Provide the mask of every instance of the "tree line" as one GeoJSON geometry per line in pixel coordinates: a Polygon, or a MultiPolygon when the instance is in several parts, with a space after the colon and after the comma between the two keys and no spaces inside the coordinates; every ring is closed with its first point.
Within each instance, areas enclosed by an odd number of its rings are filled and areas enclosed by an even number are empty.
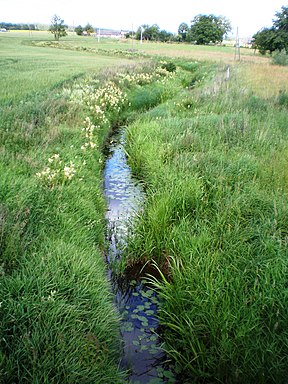
{"type": "MultiPolygon", "coordinates": [[[[135,33],[132,31],[127,32],[126,37],[129,38],[133,37],[137,40],[165,42],[192,42],[196,44],[210,44],[221,43],[224,37],[231,29],[231,24],[229,20],[222,16],[217,16],[210,14],[212,15],[199,15],[194,18],[190,27],[185,23],[181,23],[178,29],[178,34],[174,34],[160,28],[158,24],[148,25],[149,24],[144,24],[139,27],[135,33]]],[[[84,28],[80,25],[75,28],[76,35],[88,34],[89,35],[95,32],[95,30],[91,24],[87,24],[84,28]]]]}
{"type": "MultiPolygon", "coordinates": [[[[223,16],[207,15],[200,14],[194,17],[190,26],[186,23],[180,23],[178,30],[178,34],[174,34],[161,29],[156,23],[151,26],[144,24],[138,28],[135,34],[131,31],[127,33],[126,37],[132,37],[139,40],[166,42],[184,42],[202,45],[221,43],[226,35],[232,29],[230,20],[223,16]]],[[[275,51],[284,51],[286,56],[288,51],[288,7],[283,6],[280,11],[275,14],[276,18],[273,22],[272,28],[264,28],[256,33],[253,37],[253,47],[264,54],[268,51],[271,53],[275,51]]],[[[54,14],[49,31],[54,34],[55,39],[59,40],[60,37],[65,36],[67,27],[59,16],[54,14]]],[[[74,29],[79,36],[85,32],[89,35],[96,32],[92,25],[88,23],[84,28],[80,25],[74,29]]]]}
{"type": "Polygon", "coordinates": [[[24,24],[22,23],[18,24],[14,23],[10,23],[0,22],[0,28],[1,28],[9,30],[35,30],[36,28],[34,24],[24,24]]]}

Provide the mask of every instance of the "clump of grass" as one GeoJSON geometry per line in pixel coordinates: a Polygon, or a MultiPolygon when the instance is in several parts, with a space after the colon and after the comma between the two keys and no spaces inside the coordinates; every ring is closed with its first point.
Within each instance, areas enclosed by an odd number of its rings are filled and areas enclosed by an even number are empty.
{"type": "Polygon", "coordinates": [[[285,91],[280,91],[278,97],[278,102],[280,106],[288,107],[288,93],[285,91]]]}

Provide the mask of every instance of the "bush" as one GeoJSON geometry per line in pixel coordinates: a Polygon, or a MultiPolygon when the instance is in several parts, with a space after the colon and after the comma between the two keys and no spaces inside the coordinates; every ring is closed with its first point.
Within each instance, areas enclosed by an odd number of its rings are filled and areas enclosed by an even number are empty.
{"type": "Polygon", "coordinates": [[[169,72],[175,72],[176,70],[176,65],[172,62],[166,62],[162,64],[161,67],[161,68],[165,69],[169,72]]]}
{"type": "Polygon", "coordinates": [[[283,106],[288,107],[288,93],[284,91],[280,91],[278,97],[278,101],[279,105],[283,106]]]}
{"type": "Polygon", "coordinates": [[[277,65],[281,65],[284,66],[288,65],[288,54],[286,50],[284,49],[280,50],[282,51],[275,51],[275,53],[273,53],[272,60],[273,64],[277,65]]]}

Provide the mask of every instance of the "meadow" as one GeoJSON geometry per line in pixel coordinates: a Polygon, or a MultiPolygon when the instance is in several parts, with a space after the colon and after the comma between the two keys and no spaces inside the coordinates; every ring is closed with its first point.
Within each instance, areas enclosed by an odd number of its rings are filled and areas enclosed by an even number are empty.
{"type": "Polygon", "coordinates": [[[287,246],[288,227],[287,204],[288,172],[287,112],[288,104],[288,69],[271,65],[270,59],[244,49],[241,63],[234,63],[233,47],[200,47],[132,42],[136,52],[131,52],[131,41],[120,42],[68,36],[55,45],[51,35],[44,33],[10,33],[0,35],[1,62],[0,93],[0,251],[1,256],[0,377],[4,383],[120,383],[128,381],[118,365],[121,346],[119,331],[119,316],[115,310],[105,267],[105,203],[102,190],[103,146],[113,125],[127,124],[127,156],[134,172],[145,186],[146,201],[135,227],[131,228],[123,262],[127,266],[139,261],[153,263],[162,275],[162,280],[151,279],[161,298],[160,320],[163,331],[163,345],[174,365],[179,382],[266,383],[285,383],[287,376],[288,337],[287,246]],[[159,68],[157,74],[152,56],[170,63],[171,73],[159,68]]]}

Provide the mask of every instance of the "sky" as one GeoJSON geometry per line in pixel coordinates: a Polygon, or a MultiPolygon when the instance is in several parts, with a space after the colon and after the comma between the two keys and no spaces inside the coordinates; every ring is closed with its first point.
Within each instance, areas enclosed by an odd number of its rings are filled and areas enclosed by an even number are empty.
{"type": "Polygon", "coordinates": [[[143,1],[131,0],[27,0],[0,0],[0,22],[22,23],[39,23],[50,24],[52,16],[57,13],[67,25],[75,26],[80,25],[84,26],[89,23],[98,28],[105,28],[129,30],[136,30],[141,24],[158,24],[160,28],[170,32],[176,33],[180,24],[184,22],[190,25],[193,18],[199,14],[211,14],[227,17],[231,22],[233,30],[231,34],[235,36],[237,27],[241,38],[251,36],[263,27],[271,27],[276,13],[280,11],[282,6],[288,6],[288,0],[268,0],[182,0],[178,2],[174,0],[147,0],[143,1]]]}

